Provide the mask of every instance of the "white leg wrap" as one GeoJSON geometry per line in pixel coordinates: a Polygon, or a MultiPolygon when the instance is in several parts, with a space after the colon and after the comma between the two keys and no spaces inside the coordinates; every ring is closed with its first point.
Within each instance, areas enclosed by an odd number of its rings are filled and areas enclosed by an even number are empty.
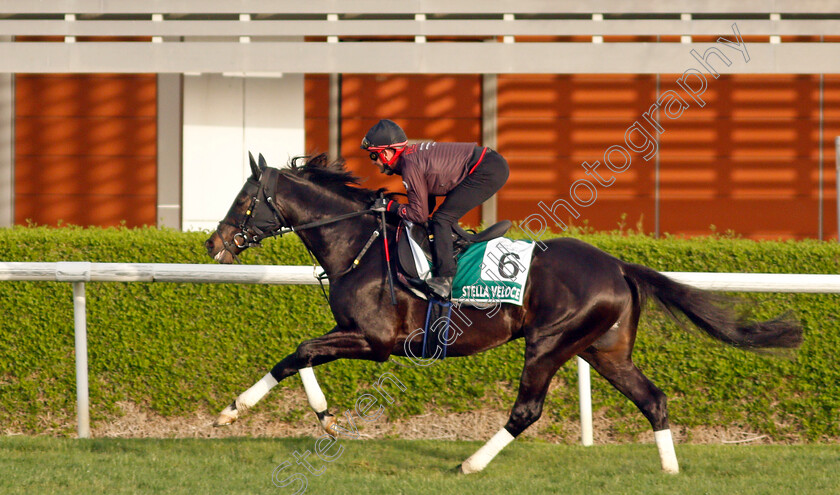
{"type": "Polygon", "coordinates": [[[461,464],[461,471],[465,474],[469,474],[482,471],[498,453],[511,442],[515,439],[504,427],[499,431],[486,443],[477,451],[465,461],[461,464]]]}
{"type": "Polygon", "coordinates": [[[237,405],[242,405],[249,409],[265,396],[278,382],[269,372],[259,381],[246,391],[239,396],[237,400],[237,405]]]}
{"type": "Polygon", "coordinates": [[[314,412],[319,413],[324,412],[327,408],[327,402],[311,367],[309,367],[298,370],[310,405],[314,412]]]}
{"type": "Polygon", "coordinates": [[[672,435],[670,429],[667,429],[654,432],[655,441],[660,455],[662,470],[668,473],[675,474],[679,473],[679,468],[674,446],[672,435]]]}

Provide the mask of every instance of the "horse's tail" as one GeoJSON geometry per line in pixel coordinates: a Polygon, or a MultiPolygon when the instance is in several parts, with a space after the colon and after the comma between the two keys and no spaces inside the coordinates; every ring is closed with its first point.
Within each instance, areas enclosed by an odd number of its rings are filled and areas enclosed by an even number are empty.
{"type": "Polygon", "coordinates": [[[650,268],[641,265],[624,263],[622,267],[626,278],[636,286],[642,296],[653,296],[675,320],[680,321],[675,311],[681,312],[696,326],[712,337],[726,344],[739,348],[751,350],[767,348],[796,348],[802,343],[803,331],[799,323],[784,316],[771,320],[762,322],[752,321],[736,316],[735,311],[726,304],[734,302],[734,298],[728,298],[679,283],[650,268]]]}

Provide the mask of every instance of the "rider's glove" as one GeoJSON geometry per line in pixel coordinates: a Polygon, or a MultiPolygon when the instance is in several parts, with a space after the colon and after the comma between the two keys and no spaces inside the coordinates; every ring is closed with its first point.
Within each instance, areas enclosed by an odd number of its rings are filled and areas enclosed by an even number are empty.
{"type": "Polygon", "coordinates": [[[389,200],[382,198],[377,198],[370,207],[371,210],[377,212],[383,212],[387,211],[387,205],[389,200]]]}
{"type": "Polygon", "coordinates": [[[378,198],[373,203],[370,208],[372,211],[379,212],[387,212],[396,213],[400,205],[398,202],[384,198],[378,198]]]}

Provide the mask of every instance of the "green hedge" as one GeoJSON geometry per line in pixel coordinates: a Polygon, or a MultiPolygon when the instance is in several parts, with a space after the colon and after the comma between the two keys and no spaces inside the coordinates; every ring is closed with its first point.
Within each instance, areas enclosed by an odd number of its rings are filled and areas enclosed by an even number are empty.
{"type": "MultiPolygon", "coordinates": [[[[165,416],[219,410],[305,339],[317,336],[333,327],[331,315],[318,286],[274,286],[211,284],[87,283],[90,393],[94,421],[119,413],[118,401],[132,401],[165,416]]],[[[651,308],[644,313],[634,356],[641,370],[669,396],[671,422],[688,427],[704,425],[744,426],[778,439],[826,440],[840,438],[840,379],[837,295],[744,294],[758,317],[766,318],[791,310],[806,328],[805,343],[794,359],[768,357],[730,349],[679,327],[651,308]]],[[[4,316],[0,333],[0,421],[5,427],[30,432],[52,429],[71,432],[76,409],[71,284],[48,282],[1,282],[0,310],[4,316]]],[[[319,367],[318,376],[334,412],[351,408],[357,396],[384,372],[389,370],[408,387],[387,410],[390,418],[440,411],[461,411],[487,407],[509,409],[516,392],[523,359],[523,343],[519,341],[477,356],[441,362],[429,368],[343,361],[319,367]]],[[[824,242],[758,242],[721,237],[692,240],[669,238],[657,240],[639,234],[581,234],[577,236],[621,258],[665,271],[840,273],[840,245],[824,242]]],[[[4,261],[74,261],[168,263],[212,263],[202,247],[207,234],[152,229],[20,227],[0,230],[4,261]]],[[[615,434],[636,434],[649,428],[639,411],[601,378],[593,379],[593,408],[609,418],[615,434]]],[[[559,424],[577,416],[576,367],[569,363],[558,372],[560,387],[553,387],[544,413],[559,424]]],[[[251,250],[242,257],[247,264],[309,264],[309,259],[296,237],[268,240],[264,248],[251,250]]],[[[289,420],[296,420],[309,406],[301,404],[289,420]]],[[[280,386],[300,387],[295,377],[280,386]]]]}

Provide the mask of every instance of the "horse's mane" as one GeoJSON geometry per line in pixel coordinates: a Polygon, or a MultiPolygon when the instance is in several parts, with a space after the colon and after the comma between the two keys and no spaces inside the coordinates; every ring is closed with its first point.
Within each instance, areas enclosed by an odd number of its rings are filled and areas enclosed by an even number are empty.
{"type": "MultiPolygon", "coordinates": [[[[282,172],[294,175],[321,186],[333,192],[342,197],[365,203],[372,203],[385,189],[372,190],[360,186],[361,179],[345,168],[345,163],[343,159],[330,160],[325,152],[317,155],[303,156],[298,156],[291,159],[288,168],[281,169],[282,172]]],[[[392,194],[386,194],[388,198],[392,194]]]]}

